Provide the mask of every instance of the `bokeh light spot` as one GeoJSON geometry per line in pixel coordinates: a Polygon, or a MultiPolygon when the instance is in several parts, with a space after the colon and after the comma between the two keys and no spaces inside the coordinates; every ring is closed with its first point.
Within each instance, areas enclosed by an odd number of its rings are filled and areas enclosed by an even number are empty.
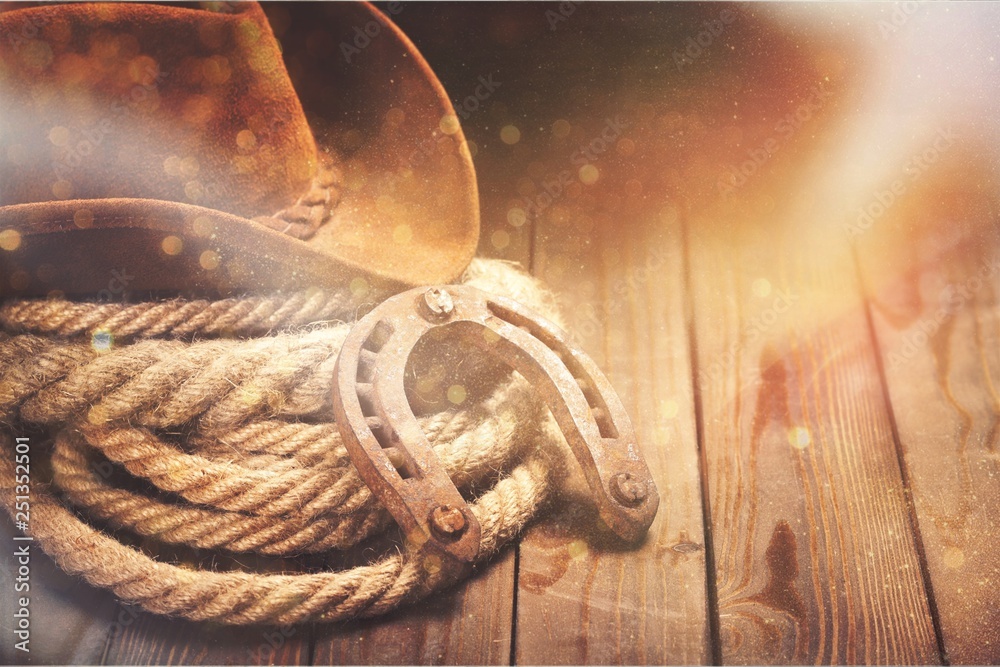
{"type": "Polygon", "coordinates": [[[7,251],[13,251],[20,247],[21,243],[21,234],[17,231],[12,229],[8,229],[0,232],[0,249],[7,251]]]}
{"type": "Polygon", "coordinates": [[[73,186],[68,180],[60,180],[53,183],[51,190],[54,196],[58,199],[65,200],[73,196],[73,186]]]}
{"type": "Polygon", "coordinates": [[[393,127],[399,126],[405,118],[405,114],[403,110],[399,108],[392,108],[385,113],[385,120],[387,124],[393,127]]]}
{"type": "Polygon", "coordinates": [[[65,126],[56,126],[51,129],[49,133],[49,139],[52,144],[56,146],[64,147],[69,143],[70,137],[70,132],[65,126]]]}
{"type": "Polygon", "coordinates": [[[100,352],[104,352],[109,350],[113,347],[114,341],[113,334],[107,330],[98,330],[93,333],[91,342],[93,350],[100,352]]]}
{"type": "Polygon", "coordinates": [[[257,145],[256,135],[248,129],[244,129],[239,132],[236,137],[236,142],[239,149],[249,152],[254,150],[257,145]]]}
{"type": "Polygon", "coordinates": [[[412,240],[413,236],[412,228],[409,225],[403,224],[394,228],[393,233],[393,239],[395,243],[403,245],[407,244],[412,240]]]}
{"type": "Polygon", "coordinates": [[[964,552],[960,549],[954,546],[945,548],[943,555],[943,560],[946,567],[950,569],[959,569],[964,563],[965,559],[964,552]]]}
{"type": "Polygon", "coordinates": [[[806,449],[812,442],[810,431],[804,427],[794,427],[788,431],[788,440],[792,447],[799,449],[806,449]]]}
{"type": "Polygon", "coordinates": [[[75,226],[81,229],[90,229],[93,225],[94,217],[93,212],[89,209],[78,209],[74,215],[74,222],[75,226]]]}
{"type": "Polygon", "coordinates": [[[207,250],[202,252],[199,258],[199,263],[204,270],[215,270],[220,265],[220,255],[216,252],[211,250],[207,250]]]}
{"type": "Polygon", "coordinates": [[[450,385],[447,393],[447,397],[450,402],[456,405],[460,405],[466,400],[467,392],[465,388],[461,385],[450,385]]]}
{"type": "Polygon", "coordinates": [[[525,211],[517,206],[508,210],[507,219],[509,224],[515,227],[520,227],[524,225],[527,219],[525,211]]]}
{"type": "Polygon", "coordinates": [[[445,135],[452,135],[458,132],[460,128],[460,124],[457,116],[453,114],[446,114],[439,120],[439,128],[445,135]]]}
{"type": "Polygon", "coordinates": [[[214,226],[211,220],[206,216],[197,216],[192,223],[192,229],[195,234],[201,237],[209,237],[214,231],[214,226]]]}
{"type": "Polygon", "coordinates": [[[486,342],[490,344],[493,344],[499,341],[501,337],[498,333],[489,328],[483,328],[483,337],[486,342]]]}
{"type": "Polygon", "coordinates": [[[350,286],[351,293],[355,297],[362,297],[366,296],[369,290],[369,284],[364,278],[356,277],[351,281],[350,286]]]}
{"type": "Polygon", "coordinates": [[[94,425],[104,425],[108,420],[107,409],[100,405],[94,405],[88,412],[87,418],[88,422],[94,425]]]}
{"type": "Polygon", "coordinates": [[[772,288],[771,284],[766,278],[758,278],[752,282],[752,290],[755,296],[762,298],[766,297],[771,294],[772,288]]]}
{"type": "Polygon", "coordinates": [[[511,238],[509,233],[503,230],[498,230],[493,233],[491,237],[491,242],[494,247],[501,250],[507,248],[510,244],[511,238]]]}
{"type": "Polygon", "coordinates": [[[586,185],[591,185],[597,182],[599,175],[599,171],[595,165],[588,164],[581,167],[579,171],[579,175],[580,181],[586,185]]]}
{"type": "Polygon", "coordinates": [[[515,125],[507,125],[502,128],[500,134],[501,140],[506,144],[513,145],[519,142],[521,137],[521,132],[515,125]]]}
{"type": "Polygon", "coordinates": [[[588,548],[587,543],[583,540],[572,540],[567,546],[567,550],[571,558],[576,559],[581,558],[586,556],[588,552],[588,548]]]}
{"type": "Polygon", "coordinates": [[[193,202],[198,202],[203,196],[205,191],[203,186],[198,180],[192,180],[185,184],[184,189],[185,194],[188,199],[193,202]]]}
{"type": "Polygon", "coordinates": [[[169,176],[176,177],[180,176],[181,172],[180,170],[181,160],[177,155],[171,155],[164,160],[163,165],[164,172],[169,176]]]}
{"type": "Polygon", "coordinates": [[[172,235],[165,237],[161,243],[161,249],[166,255],[173,256],[180,254],[183,249],[183,241],[179,237],[172,235]]]}
{"type": "Polygon", "coordinates": [[[17,291],[21,291],[27,288],[30,284],[31,279],[28,273],[23,270],[17,270],[11,274],[10,281],[9,281],[11,288],[17,291]]]}
{"type": "Polygon", "coordinates": [[[553,135],[558,138],[566,138],[570,133],[572,128],[570,123],[564,119],[560,119],[553,123],[552,128],[553,135]]]}
{"type": "Polygon", "coordinates": [[[423,564],[425,570],[430,574],[436,574],[440,572],[442,567],[442,562],[440,557],[433,554],[425,556],[423,564]]]}

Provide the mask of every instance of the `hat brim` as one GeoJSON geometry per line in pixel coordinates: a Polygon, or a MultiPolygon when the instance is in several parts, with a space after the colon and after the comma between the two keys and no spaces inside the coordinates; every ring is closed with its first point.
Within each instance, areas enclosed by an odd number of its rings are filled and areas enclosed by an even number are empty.
{"type": "Polygon", "coordinates": [[[319,287],[347,286],[377,295],[401,290],[407,286],[400,281],[330,257],[328,253],[248,219],[197,206],[149,199],[101,199],[18,205],[0,208],[1,227],[18,231],[18,246],[0,252],[1,295],[44,295],[56,292],[118,299],[123,292],[155,292],[212,295],[319,287]]]}
{"type": "Polygon", "coordinates": [[[379,33],[352,62],[340,58],[328,75],[338,88],[337,106],[305,110],[320,115],[327,127],[349,129],[356,145],[344,147],[337,144],[342,135],[330,130],[317,136],[317,143],[343,158],[344,180],[340,202],[331,218],[308,242],[292,238],[247,218],[184,203],[145,199],[67,200],[0,207],[0,233],[10,229],[0,247],[0,296],[46,294],[56,291],[71,295],[145,291],[228,293],[311,287],[355,286],[376,295],[417,285],[453,282],[475,255],[479,232],[479,203],[474,169],[461,129],[450,125],[442,132],[442,118],[454,119],[454,110],[443,88],[415,46],[385,16],[368,4],[336,3],[338,18],[330,28],[335,43],[352,43],[355,28],[378,22],[379,33]]]}

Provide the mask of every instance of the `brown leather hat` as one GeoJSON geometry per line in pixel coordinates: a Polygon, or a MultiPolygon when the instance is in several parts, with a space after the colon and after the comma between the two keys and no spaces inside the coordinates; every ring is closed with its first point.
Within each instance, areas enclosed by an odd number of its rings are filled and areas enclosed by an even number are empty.
{"type": "Polygon", "coordinates": [[[369,4],[337,3],[325,9],[324,39],[342,46],[324,81],[297,81],[297,85],[331,88],[310,127],[263,10],[256,3],[204,3],[200,5],[113,4],[15,5],[0,14],[0,296],[53,293],[94,294],[118,285],[137,291],[153,290],[218,293],[351,284],[383,292],[414,285],[449,282],[458,277],[475,253],[479,231],[477,190],[471,159],[451,104],[428,65],[401,31],[369,4]]]}

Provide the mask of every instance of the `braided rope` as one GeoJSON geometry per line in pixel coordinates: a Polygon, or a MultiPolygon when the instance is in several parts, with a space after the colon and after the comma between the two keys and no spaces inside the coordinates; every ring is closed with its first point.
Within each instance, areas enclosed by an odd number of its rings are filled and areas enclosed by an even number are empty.
{"type": "Polygon", "coordinates": [[[320,165],[308,191],[291,206],[273,215],[256,217],[255,221],[283,233],[298,239],[309,239],[324,224],[329,220],[340,200],[340,185],[343,178],[331,155],[323,154],[320,158],[320,165]]]}
{"type": "MultiPolygon", "coordinates": [[[[348,548],[385,529],[392,521],[356,473],[331,419],[332,369],[349,326],[330,322],[353,318],[359,305],[345,295],[315,292],[210,302],[175,300],[150,304],[120,305],[59,302],[10,302],[0,308],[0,419],[10,430],[23,426],[43,427],[55,435],[51,455],[52,482],[32,484],[31,534],[61,567],[153,612],[224,623],[286,623],[378,615],[447,584],[439,563],[414,544],[375,563],[345,571],[302,574],[196,571],[159,561],[108,536],[78,517],[64,501],[94,520],[164,543],[280,557],[348,548]],[[250,335],[282,330],[262,338],[182,340],[197,335],[250,335]],[[118,483],[129,476],[159,491],[145,495],[118,483]],[[96,332],[112,333],[116,343],[105,347],[87,339],[96,332]],[[320,328],[292,331],[327,319],[320,328]]],[[[419,421],[442,465],[459,488],[479,497],[470,506],[482,526],[481,558],[487,558],[520,531],[551,491],[551,443],[559,443],[547,412],[523,378],[488,374],[477,379],[493,388],[480,403],[421,417],[419,421]]],[[[465,280],[544,308],[551,303],[535,282],[502,263],[477,262],[465,280]]],[[[6,432],[0,439],[0,499],[13,512],[13,446],[6,432]]]]}
{"type": "Polygon", "coordinates": [[[323,321],[345,321],[353,319],[365,300],[349,291],[316,290],[256,297],[233,298],[214,301],[204,300],[176,300],[127,304],[106,303],[94,304],[72,302],[63,299],[12,301],[0,305],[0,326],[7,330],[28,331],[65,337],[112,332],[119,338],[172,336],[183,339],[198,334],[213,336],[224,335],[264,335],[273,330],[290,328],[323,321]]]}
{"type": "MultiPolygon", "coordinates": [[[[264,575],[242,572],[193,571],[158,561],[107,536],[83,522],[61,504],[49,490],[39,485],[32,493],[32,535],[61,568],[72,574],[81,575],[93,585],[109,588],[124,601],[136,603],[151,612],[230,624],[274,623],[285,624],[317,620],[328,621],[381,614],[424,596],[448,582],[441,579],[433,561],[412,550],[392,555],[372,565],[339,572],[286,575],[264,575]]],[[[548,496],[550,467],[540,453],[534,453],[469,507],[482,525],[481,558],[489,558],[509,539],[519,533],[548,496]]],[[[0,463],[0,497],[7,506],[13,505],[13,445],[5,435],[0,463]]]]}
{"type": "Polygon", "coordinates": [[[237,552],[258,552],[265,555],[283,556],[337,549],[345,549],[370,536],[388,523],[388,514],[375,512],[309,518],[299,514],[285,517],[251,516],[241,513],[220,511],[213,508],[174,504],[114,487],[98,474],[96,457],[69,433],[63,433],[56,441],[52,461],[54,483],[73,504],[116,528],[126,528],[140,535],[156,538],[169,544],[182,544],[205,549],[225,549],[237,552]]]}
{"type": "MultiPolygon", "coordinates": [[[[127,528],[140,535],[156,537],[164,542],[235,551],[255,551],[267,555],[290,555],[351,547],[385,527],[389,520],[388,515],[380,511],[365,514],[356,508],[370,506],[370,495],[353,468],[338,435],[310,425],[286,424],[292,430],[312,432],[316,437],[310,442],[307,434],[302,446],[309,448],[318,443],[329,449],[337,467],[347,480],[347,486],[359,499],[327,504],[315,516],[296,510],[284,516],[254,516],[251,521],[246,514],[199,507],[182,508],[111,486],[97,473],[94,452],[71,440],[72,433],[57,442],[52,461],[55,483],[72,503],[118,528],[127,528]],[[353,513],[344,511],[345,507],[354,507],[353,513]]],[[[477,423],[466,412],[452,413],[447,421],[475,425],[457,434],[434,428],[434,422],[443,422],[439,415],[420,421],[443,467],[460,489],[467,489],[504,467],[510,452],[516,453],[541,436],[535,431],[544,416],[540,411],[521,424],[510,419],[511,415],[503,411],[504,396],[532,391],[524,381],[518,381],[510,387],[504,387],[482,408],[488,411],[492,405],[498,410],[477,423]]]]}

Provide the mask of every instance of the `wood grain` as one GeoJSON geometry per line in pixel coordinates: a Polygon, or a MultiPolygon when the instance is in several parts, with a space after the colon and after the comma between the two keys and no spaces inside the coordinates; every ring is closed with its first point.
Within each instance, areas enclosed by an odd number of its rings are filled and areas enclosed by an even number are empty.
{"type": "MultiPolygon", "coordinates": [[[[875,181],[852,160],[831,171],[829,156],[838,154],[838,118],[866,127],[857,96],[877,59],[860,43],[843,44],[824,32],[777,29],[757,6],[733,7],[737,19],[683,68],[672,54],[720,14],[714,5],[649,6],[609,13],[585,4],[552,25],[548,5],[518,3],[490,8],[430,4],[396,15],[459,103],[475,93],[483,76],[501,85],[464,110],[462,125],[474,144],[483,215],[480,253],[529,265],[562,299],[569,331],[607,373],[631,415],[661,495],[660,512],[644,544],[623,546],[601,529],[579,471],[569,464],[560,498],[526,537],[453,589],[383,618],[327,626],[231,628],[148,616],[61,572],[39,551],[32,558],[32,663],[123,664],[526,664],[611,664],[1000,663],[1000,454],[1000,240],[995,160],[971,142],[954,148],[857,238],[844,232],[843,199],[823,178],[847,173],[866,198],[875,181]],[[788,135],[774,133],[778,118],[799,111],[819,80],[836,90],[788,135]],[[725,198],[717,188],[750,156],[755,166],[725,198]],[[586,173],[572,155],[599,144],[586,173]],[[518,141],[499,139],[507,126],[518,127],[518,141]]],[[[296,83],[321,80],[325,60],[342,58],[336,41],[324,36],[325,8],[269,5],[296,83]]],[[[10,549],[0,549],[0,662],[26,662],[10,651],[10,549]]],[[[324,84],[304,86],[304,103],[323,134],[322,102],[337,90],[324,84]]],[[[10,545],[11,523],[0,519],[0,539],[10,545]]]]}
{"type": "MultiPolygon", "coordinates": [[[[480,565],[476,576],[451,590],[416,603],[384,618],[317,627],[313,653],[315,664],[471,664],[492,665],[509,664],[513,639],[514,595],[517,547],[511,545],[490,563],[480,565]]],[[[509,260],[527,268],[530,261],[531,220],[515,227],[508,224],[504,195],[492,189],[482,192],[479,256],[509,260]]],[[[490,183],[508,166],[494,156],[484,155],[475,162],[480,179],[490,183]]],[[[421,389],[421,399],[445,408],[451,407],[445,398],[448,383],[437,381],[421,389]]],[[[464,128],[468,136],[482,142],[483,124],[489,122],[483,112],[464,128]]],[[[473,79],[454,81],[456,89],[476,88],[473,79]]],[[[428,360],[426,366],[434,377],[441,378],[445,372],[435,373],[436,360],[428,360]]]]}
{"type": "MultiPolygon", "coordinates": [[[[136,607],[119,604],[116,617],[117,624],[110,636],[103,664],[170,665],[223,665],[236,664],[259,665],[296,665],[309,663],[312,635],[312,626],[230,626],[208,622],[195,622],[148,613],[136,607]]],[[[318,557],[312,556],[300,562],[292,559],[268,558],[245,554],[232,555],[224,553],[165,546],[151,539],[138,540],[125,535],[124,539],[133,541],[135,546],[166,562],[176,562],[190,568],[207,569],[248,568],[252,571],[264,573],[293,572],[308,567],[316,568],[318,557]]]]}
{"type": "MultiPolygon", "coordinates": [[[[941,625],[944,647],[951,664],[995,664],[1000,661],[1000,609],[997,592],[1000,581],[1000,449],[1000,235],[996,226],[997,200],[986,193],[996,192],[997,175],[988,156],[964,140],[953,147],[869,230],[855,239],[907,469],[941,625]]],[[[932,145],[933,137],[923,136],[909,152],[918,154],[932,145]]]]}
{"type": "MultiPolygon", "coordinates": [[[[306,664],[312,661],[322,664],[503,664],[510,660],[515,565],[513,549],[508,549],[490,564],[482,566],[478,576],[428,600],[417,602],[387,617],[347,623],[306,626],[230,628],[209,624],[199,624],[142,614],[109,644],[107,662],[122,664],[306,664]]],[[[328,569],[339,569],[367,562],[364,553],[335,554],[312,565],[328,569]]],[[[251,564],[258,561],[263,569],[283,570],[282,560],[239,557],[240,562],[251,564]]],[[[376,540],[375,549],[392,548],[388,540],[376,540]]],[[[490,226],[485,223],[485,234],[488,239],[490,226]]]]}
{"type": "Polygon", "coordinates": [[[308,664],[312,626],[259,626],[233,627],[207,623],[196,623],[178,619],[169,619],[142,612],[131,612],[126,608],[121,617],[130,621],[118,638],[110,644],[104,664],[167,665],[291,665],[308,664]]]}
{"type": "MultiPolygon", "coordinates": [[[[772,187],[794,179],[777,164],[772,178],[764,175],[731,198],[694,215],[689,228],[694,311],[705,464],[713,529],[722,659],[724,663],[934,663],[940,659],[888,411],[860,291],[846,237],[825,218],[829,203],[815,193],[772,187]]],[[[810,170],[791,155],[788,168],[810,170]]]]}
{"type": "Polygon", "coordinates": [[[630,413],[644,455],[662,496],[659,511],[645,541],[639,546],[623,545],[600,529],[591,499],[577,469],[571,465],[566,487],[550,518],[530,531],[522,544],[519,578],[516,660],[523,664],[652,664],[703,663],[709,659],[705,574],[705,553],[688,344],[684,319],[683,254],[678,211],[662,198],[631,197],[613,210],[581,209],[571,198],[541,217],[537,234],[536,272],[562,297],[570,330],[606,373],[630,413]]]}
{"type": "Polygon", "coordinates": [[[384,618],[318,627],[314,664],[507,664],[510,655],[512,606],[514,578],[514,550],[508,548],[494,561],[482,566],[478,576],[458,584],[455,588],[409,606],[384,618]]]}
{"type": "MultiPolygon", "coordinates": [[[[117,640],[108,655],[111,662],[160,662],[206,664],[231,662],[302,664],[312,660],[319,663],[400,664],[497,664],[509,661],[513,610],[514,554],[510,549],[473,579],[450,592],[386,617],[347,624],[323,625],[276,634],[275,628],[241,629],[227,631],[145,616],[117,640]]],[[[275,3],[265,7],[285,48],[284,53],[294,80],[299,81],[303,104],[322,134],[324,95],[336,93],[315,83],[328,80],[327,72],[342,64],[343,55],[326,6],[306,4],[290,8],[275,3]]],[[[514,229],[506,225],[506,218],[490,218],[488,198],[483,208],[480,255],[528,262],[530,226],[514,229]],[[496,238],[493,231],[504,231],[496,238]]],[[[467,79],[452,81],[456,90],[473,92],[479,84],[478,72],[467,72],[467,79]]],[[[351,562],[334,555],[327,567],[342,567],[351,562]]],[[[440,31],[434,23],[423,24],[434,34],[440,31]]],[[[476,120],[487,122],[485,105],[476,120]]],[[[455,48],[449,37],[448,49],[455,48]]],[[[420,10],[410,10],[403,18],[420,10]]]]}

